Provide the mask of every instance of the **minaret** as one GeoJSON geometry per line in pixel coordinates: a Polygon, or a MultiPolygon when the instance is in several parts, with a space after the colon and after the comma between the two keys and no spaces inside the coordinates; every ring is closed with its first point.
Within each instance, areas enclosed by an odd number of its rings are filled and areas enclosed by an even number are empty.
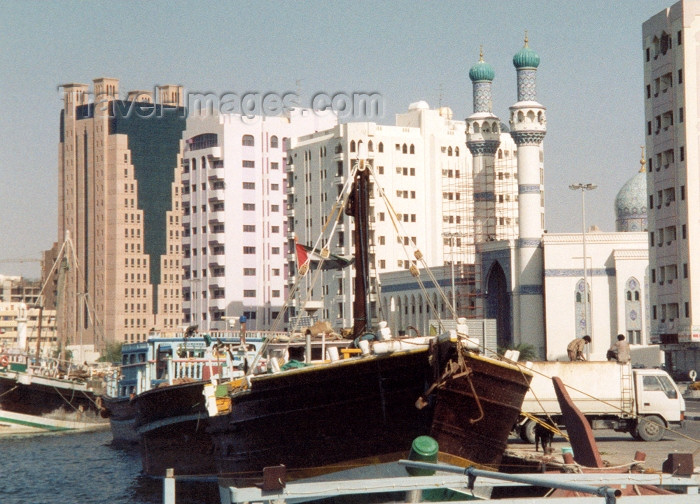
{"type": "Polygon", "coordinates": [[[546,133],[546,122],[545,107],[536,101],[536,73],[540,60],[536,52],[529,48],[526,34],[524,46],[512,59],[517,72],[518,101],[510,108],[510,133],[517,146],[519,237],[517,247],[517,274],[514,292],[518,298],[513,307],[519,311],[514,316],[514,342],[532,344],[542,357],[545,353],[543,344],[545,340],[544,328],[543,289],[543,252],[541,244],[544,230],[543,191],[543,177],[540,158],[541,144],[546,133]]]}
{"type": "Polygon", "coordinates": [[[472,175],[474,183],[474,231],[476,244],[494,240],[496,231],[495,198],[495,154],[500,144],[500,119],[492,113],[491,85],[495,75],[493,68],[483,60],[483,51],[481,49],[479,62],[470,69],[469,76],[473,84],[473,105],[474,113],[466,119],[466,143],[473,157],[473,168],[472,175]]]}

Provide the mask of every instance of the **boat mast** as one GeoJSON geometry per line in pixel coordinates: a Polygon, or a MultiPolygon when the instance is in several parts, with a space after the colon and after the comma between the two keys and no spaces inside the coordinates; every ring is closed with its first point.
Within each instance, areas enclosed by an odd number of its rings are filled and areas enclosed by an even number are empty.
{"type": "Polygon", "coordinates": [[[354,229],[353,234],[354,238],[355,268],[356,274],[354,282],[353,321],[353,338],[361,337],[369,328],[372,317],[369,299],[370,290],[369,285],[369,276],[370,272],[369,263],[369,198],[370,182],[368,165],[366,159],[360,159],[356,162],[360,164],[355,172],[352,190],[345,213],[354,218],[354,229]]]}

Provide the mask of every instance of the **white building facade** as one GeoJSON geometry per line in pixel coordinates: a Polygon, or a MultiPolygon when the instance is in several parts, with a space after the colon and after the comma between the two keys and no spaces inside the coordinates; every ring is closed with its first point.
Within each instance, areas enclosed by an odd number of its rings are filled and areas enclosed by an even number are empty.
{"type": "Polygon", "coordinates": [[[286,201],[286,142],[292,138],[332,127],[338,122],[334,115],[318,115],[307,109],[294,109],[278,116],[262,116],[246,117],[239,114],[193,113],[188,119],[182,142],[183,272],[183,315],[185,324],[198,325],[200,330],[225,329],[245,315],[248,329],[269,329],[283,306],[286,296],[287,263],[286,254],[287,230],[286,201]]]}
{"type": "Polygon", "coordinates": [[[648,177],[647,182],[650,263],[651,339],[661,343],[666,353],[667,364],[672,370],[686,371],[700,367],[700,264],[697,259],[700,255],[700,175],[697,168],[700,161],[699,135],[697,122],[700,112],[697,90],[700,86],[700,47],[697,41],[700,34],[700,2],[681,1],[650,18],[642,25],[645,102],[645,127],[648,177]]]}
{"type": "MultiPolygon", "coordinates": [[[[423,101],[411,105],[406,113],[398,114],[394,127],[367,122],[342,124],[332,129],[292,140],[288,160],[289,179],[288,206],[294,210],[289,218],[290,250],[295,237],[302,244],[313,246],[361,152],[369,160],[377,183],[388,197],[397,217],[398,236],[386,204],[379,196],[379,188],[373,184],[370,214],[371,261],[376,274],[409,269],[411,265],[420,266],[413,255],[414,246],[421,251],[428,266],[438,266],[453,262],[460,266],[474,263],[473,185],[471,155],[465,144],[465,122],[453,120],[450,108],[432,109],[423,101]]],[[[331,321],[336,328],[352,326],[352,267],[342,270],[322,272],[320,281],[313,288],[312,299],[323,300],[323,311],[318,317],[331,321]]],[[[501,202],[498,224],[504,234],[517,235],[517,174],[515,170],[515,146],[509,135],[503,134],[496,156],[496,199],[501,202]]],[[[332,254],[348,256],[353,255],[352,232],[354,224],[351,218],[343,216],[335,234],[327,245],[332,254]]],[[[372,313],[381,320],[389,318],[374,292],[372,313]]],[[[457,312],[465,316],[470,308],[466,299],[457,312]]],[[[296,257],[290,254],[290,272],[295,271],[296,257]]]]}
{"type": "MultiPolygon", "coordinates": [[[[648,267],[647,233],[643,232],[605,232],[595,231],[586,233],[586,256],[588,288],[588,329],[593,342],[589,345],[590,360],[605,360],[606,352],[615,341],[618,334],[624,334],[633,348],[649,344],[648,267]]],[[[566,347],[571,340],[586,335],[585,295],[582,253],[583,242],[581,233],[558,233],[543,235],[544,270],[546,355],[546,360],[568,360],[566,347]]]]}

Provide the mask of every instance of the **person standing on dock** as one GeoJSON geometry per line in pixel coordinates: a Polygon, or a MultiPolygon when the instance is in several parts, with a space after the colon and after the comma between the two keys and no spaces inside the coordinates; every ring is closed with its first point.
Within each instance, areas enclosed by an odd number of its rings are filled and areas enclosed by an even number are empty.
{"type": "Polygon", "coordinates": [[[567,347],[567,353],[570,361],[585,361],[586,359],[584,353],[585,345],[591,343],[591,336],[586,335],[581,338],[576,338],[569,343],[567,347]]]}

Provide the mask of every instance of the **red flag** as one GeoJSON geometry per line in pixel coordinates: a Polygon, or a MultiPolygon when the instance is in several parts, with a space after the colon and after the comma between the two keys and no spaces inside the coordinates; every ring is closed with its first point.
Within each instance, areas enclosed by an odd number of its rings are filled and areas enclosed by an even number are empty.
{"type": "Polygon", "coordinates": [[[306,250],[304,246],[298,243],[295,235],[295,244],[297,259],[298,267],[308,262],[308,255],[306,250]]]}

